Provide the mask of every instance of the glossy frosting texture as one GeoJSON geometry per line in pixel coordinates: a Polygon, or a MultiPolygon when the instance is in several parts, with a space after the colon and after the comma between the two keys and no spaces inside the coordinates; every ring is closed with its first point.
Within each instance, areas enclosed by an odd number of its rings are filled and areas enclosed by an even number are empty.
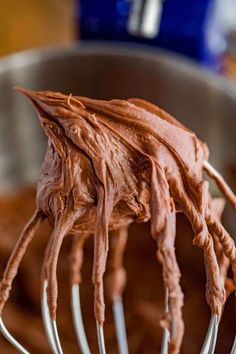
{"type": "MultiPolygon", "coordinates": [[[[84,239],[90,234],[94,234],[94,246],[93,281],[95,288],[95,299],[94,304],[95,316],[99,324],[103,324],[105,311],[103,288],[103,277],[106,267],[110,230],[112,239],[116,238],[117,248],[122,256],[129,225],[134,222],[151,222],[151,233],[157,245],[157,257],[162,266],[163,281],[169,295],[169,312],[162,317],[161,325],[171,328],[170,353],[175,354],[179,352],[184,330],[182,317],[183,295],[180,285],[180,272],[175,253],[176,211],[182,211],[191,223],[194,234],[194,244],[203,249],[207,280],[206,297],[212,312],[220,317],[226,298],[226,293],[221,278],[221,270],[217,259],[215,241],[219,243],[223,253],[235,270],[235,244],[223,227],[213,211],[207,182],[203,179],[204,162],[208,159],[208,150],[196,135],[158,107],[139,99],[103,101],[51,92],[36,92],[20,89],[33,103],[38,113],[43,128],[48,137],[48,146],[38,182],[36,214],[23,232],[27,234],[39,221],[38,217],[43,215],[48,218],[54,229],[48,245],[44,261],[45,275],[48,281],[48,299],[52,318],[56,318],[57,296],[57,281],[56,272],[58,256],[64,237],[69,234],[75,234],[84,239]]],[[[112,297],[118,296],[122,291],[125,284],[125,274],[119,253],[115,252],[113,265],[116,270],[111,279],[113,292],[112,297]]],[[[222,181],[219,185],[227,198],[235,207],[235,200],[222,181]]],[[[83,242],[74,248],[81,251],[83,242]]],[[[81,258],[77,258],[77,265],[81,263],[81,258]]],[[[3,280],[2,288],[7,287],[3,280]]]]}

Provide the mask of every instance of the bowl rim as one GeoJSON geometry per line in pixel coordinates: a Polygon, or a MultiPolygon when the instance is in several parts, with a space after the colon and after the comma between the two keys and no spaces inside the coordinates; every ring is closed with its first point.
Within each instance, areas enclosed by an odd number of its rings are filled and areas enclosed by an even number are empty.
{"type": "Polygon", "coordinates": [[[235,100],[236,100],[236,83],[232,80],[218,73],[209,70],[207,67],[201,66],[192,60],[178,54],[165,50],[148,46],[148,45],[132,43],[101,41],[94,41],[77,42],[73,42],[69,44],[53,44],[31,49],[20,51],[12,54],[6,55],[0,58],[0,75],[11,71],[12,70],[19,69],[34,64],[45,62],[50,59],[63,57],[72,54],[80,56],[91,55],[105,55],[145,59],[149,60],[158,61],[167,66],[174,67],[181,75],[181,73],[190,78],[220,91],[223,91],[235,100]]]}

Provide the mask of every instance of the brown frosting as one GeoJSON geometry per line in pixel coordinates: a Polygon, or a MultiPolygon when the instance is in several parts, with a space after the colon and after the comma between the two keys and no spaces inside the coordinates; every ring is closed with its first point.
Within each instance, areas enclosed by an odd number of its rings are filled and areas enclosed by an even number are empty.
{"type": "MultiPolygon", "coordinates": [[[[125,314],[130,353],[135,354],[153,354],[160,351],[162,331],[159,325],[159,320],[163,313],[163,295],[161,283],[161,269],[155,261],[155,250],[149,234],[149,223],[131,225],[129,232],[129,236],[124,257],[124,262],[128,279],[124,297],[125,314]]],[[[45,221],[40,227],[30,246],[29,252],[26,253],[13,286],[12,298],[4,311],[4,318],[10,331],[31,352],[36,354],[51,353],[43,329],[40,307],[40,286],[39,281],[42,259],[46,243],[50,236],[51,229],[45,221]]],[[[183,309],[183,316],[185,323],[186,331],[181,348],[181,354],[198,354],[206,331],[209,318],[209,310],[204,301],[204,286],[205,280],[204,267],[200,251],[192,247],[191,238],[192,233],[189,225],[180,213],[177,216],[177,229],[176,244],[177,256],[182,274],[181,281],[185,295],[185,305],[183,309]]],[[[22,227],[34,209],[35,191],[31,188],[21,189],[0,196],[0,233],[5,236],[0,238],[0,270],[2,275],[3,266],[6,262],[22,227]]],[[[72,324],[70,310],[70,292],[68,280],[69,262],[67,262],[70,246],[74,247],[77,237],[67,237],[62,248],[58,266],[59,298],[57,320],[60,338],[64,352],[73,353],[77,351],[77,347],[72,324]]],[[[92,354],[97,351],[96,334],[96,328],[92,314],[93,289],[90,283],[90,278],[93,256],[93,241],[91,236],[84,245],[85,259],[82,272],[84,282],[81,287],[81,296],[83,316],[92,354]]],[[[222,348],[229,352],[235,332],[234,328],[235,316],[234,296],[230,296],[224,311],[217,342],[216,354],[222,354],[222,348]]],[[[105,336],[107,351],[111,353],[117,353],[117,345],[112,318],[111,306],[106,306],[105,336]]],[[[14,354],[15,350],[0,335],[0,346],[3,353],[14,354]]],[[[109,250],[106,278],[110,280],[111,268],[114,263],[109,250]]],[[[217,205],[217,213],[221,214],[224,204],[222,200],[217,199],[212,205],[217,205]]],[[[232,281],[228,280],[232,292],[232,281]]],[[[110,244],[114,240],[110,235],[110,244]]]]}
{"type": "MultiPolygon", "coordinates": [[[[206,146],[191,132],[159,108],[139,99],[103,101],[80,97],[74,97],[52,92],[33,92],[20,89],[31,100],[38,112],[41,124],[49,139],[46,155],[42,167],[37,190],[36,211],[24,230],[8,264],[1,285],[0,311],[8,297],[11,284],[26,248],[40,222],[47,217],[54,229],[46,251],[44,264],[45,272],[48,282],[48,297],[51,316],[55,319],[57,303],[57,280],[56,273],[58,256],[64,237],[69,234],[76,235],[84,239],[89,234],[94,234],[94,248],[93,281],[95,288],[94,310],[97,321],[103,324],[105,309],[103,291],[103,276],[105,271],[108,251],[108,230],[114,230],[119,236],[132,222],[145,222],[151,219],[151,233],[158,246],[157,257],[162,266],[164,286],[169,290],[170,312],[167,325],[171,328],[170,353],[179,353],[184,329],[182,317],[183,296],[180,286],[180,273],[175,254],[175,228],[176,211],[182,211],[190,221],[195,235],[194,244],[203,249],[207,280],[206,295],[208,304],[214,314],[221,315],[226,297],[214,246],[214,239],[219,241],[225,255],[236,273],[236,253],[234,241],[230,237],[212,211],[207,182],[203,180],[202,173],[208,154],[206,146]]],[[[113,282],[115,291],[111,296],[119,296],[125,282],[125,275],[121,263],[124,239],[120,241],[116,234],[118,245],[121,241],[120,252],[114,254],[113,282]]],[[[235,197],[222,179],[205,167],[206,171],[215,179],[228,200],[235,207],[235,197]]],[[[80,255],[72,260],[72,268],[80,268],[82,254],[80,250],[80,255]]],[[[83,242],[79,241],[75,247],[77,251],[82,249],[83,242]]]]}

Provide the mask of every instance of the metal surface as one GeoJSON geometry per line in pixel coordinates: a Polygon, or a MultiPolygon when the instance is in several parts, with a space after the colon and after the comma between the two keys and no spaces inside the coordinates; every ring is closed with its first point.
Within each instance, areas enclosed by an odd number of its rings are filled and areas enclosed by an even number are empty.
{"type": "Polygon", "coordinates": [[[129,354],[127,336],[126,331],[125,318],[124,313],[123,302],[122,297],[118,297],[113,303],[113,314],[115,326],[117,340],[119,352],[119,354],[129,354]]]}
{"type": "Polygon", "coordinates": [[[96,321],[97,335],[98,340],[99,354],[106,354],[106,352],[104,336],[103,326],[101,325],[96,321]]]}
{"type": "Polygon", "coordinates": [[[154,38],[158,35],[160,27],[161,20],[163,9],[163,4],[164,0],[134,0],[131,5],[131,9],[130,13],[127,27],[128,31],[131,35],[140,36],[146,38],[154,38]]]}
{"type": "MultiPolygon", "coordinates": [[[[166,328],[163,329],[162,340],[161,350],[160,354],[168,354],[168,350],[170,335],[170,331],[166,328]]],[[[165,304],[164,309],[165,307],[165,313],[167,314],[169,311],[169,292],[168,288],[165,287],[165,304]]]]}
{"type": "Polygon", "coordinates": [[[41,302],[41,306],[42,314],[45,330],[48,340],[51,349],[53,354],[63,354],[62,348],[61,347],[60,340],[58,334],[56,321],[51,319],[50,316],[48,305],[47,294],[47,288],[48,284],[46,279],[43,283],[43,288],[41,302]]]}
{"type": "Polygon", "coordinates": [[[91,354],[87,340],[84,327],[81,308],[80,297],[80,285],[78,284],[73,284],[71,288],[71,297],[72,315],[76,334],[77,340],[78,343],[80,348],[81,354],[91,354]]]}
{"type": "Polygon", "coordinates": [[[214,352],[216,344],[218,329],[218,321],[219,321],[216,315],[211,315],[211,319],[209,324],[206,336],[200,354],[214,354],[214,352]]]}
{"type": "Polygon", "coordinates": [[[7,329],[1,317],[0,319],[0,330],[3,335],[12,345],[19,353],[24,354],[31,354],[15,339],[7,329]]]}

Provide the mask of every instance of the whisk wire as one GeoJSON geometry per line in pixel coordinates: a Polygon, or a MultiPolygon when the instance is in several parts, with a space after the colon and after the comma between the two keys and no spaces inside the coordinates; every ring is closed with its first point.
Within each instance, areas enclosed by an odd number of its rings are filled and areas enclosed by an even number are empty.
{"type": "Polygon", "coordinates": [[[51,319],[48,307],[47,298],[47,280],[44,280],[43,284],[43,288],[41,304],[42,310],[42,315],[45,329],[51,349],[53,353],[54,354],[63,354],[63,353],[59,338],[58,333],[56,321],[51,319]]]}
{"type": "Polygon", "coordinates": [[[218,329],[218,319],[217,315],[213,314],[212,313],[211,317],[207,332],[200,354],[213,354],[215,349],[217,337],[218,329]]]}
{"type": "Polygon", "coordinates": [[[216,315],[212,315],[213,317],[213,327],[211,339],[210,345],[209,352],[208,354],[214,354],[217,340],[218,330],[218,316],[216,315]]]}
{"type": "Polygon", "coordinates": [[[129,353],[128,349],[128,345],[126,331],[125,321],[123,305],[122,297],[120,297],[114,301],[113,306],[113,311],[117,340],[118,344],[119,354],[127,354],[129,353]]]}
{"type": "Polygon", "coordinates": [[[75,330],[78,343],[82,354],[91,354],[87,340],[85,332],[84,327],[82,316],[81,306],[80,299],[80,288],[79,284],[73,284],[71,290],[71,295],[72,313],[75,330]]]}
{"type": "Polygon", "coordinates": [[[30,354],[30,352],[25,349],[10,333],[7,329],[3,322],[2,318],[0,318],[0,330],[4,337],[8,340],[11,345],[15,348],[22,354],[30,354]]]}
{"type": "Polygon", "coordinates": [[[54,342],[56,347],[56,353],[54,354],[63,354],[63,353],[60,342],[58,334],[57,325],[55,320],[51,320],[51,324],[53,339],[54,342]]]}
{"type": "Polygon", "coordinates": [[[99,353],[102,354],[106,354],[105,344],[104,335],[103,326],[98,323],[98,321],[96,321],[97,333],[98,343],[99,349],[99,353]]]}
{"type": "MultiPolygon", "coordinates": [[[[170,334],[169,330],[166,328],[163,329],[162,339],[162,343],[161,350],[160,354],[168,354],[168,349],[170,334]]],[[[165,288],[165,312],[168,313],[169,309],[169,293],[167,288],[165,288]]]]}

